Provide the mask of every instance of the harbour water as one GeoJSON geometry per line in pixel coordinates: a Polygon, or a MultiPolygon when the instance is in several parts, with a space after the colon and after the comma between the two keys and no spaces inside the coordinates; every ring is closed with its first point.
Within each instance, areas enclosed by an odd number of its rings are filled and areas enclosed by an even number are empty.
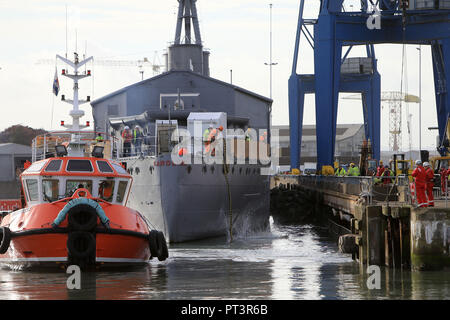
{"type": "Polygon", "coordinates": [[[0,300],[21,299],[83,299],[122,300],[127,299],[142,300],[227,299],[276,300],[331,299],[450,299],[450,272],[413,272],[381,268],[381,278],[380,289],[369,289],[367,285],[369,274],[348,256],[338,252],[336,242],[324,227],[307,225],[301,226],[276,225],[271,222],[271,233],[234,238],[231,245],[226,238],[216,239],[170,245],[170,258],[163,262],[152,260],[148,266],[132,270],[103,271],[81,273],[81,289],[68,289],[66,283],[69,275],[62,271],[12,271],[8,269],[0,269],[0,300]]]}

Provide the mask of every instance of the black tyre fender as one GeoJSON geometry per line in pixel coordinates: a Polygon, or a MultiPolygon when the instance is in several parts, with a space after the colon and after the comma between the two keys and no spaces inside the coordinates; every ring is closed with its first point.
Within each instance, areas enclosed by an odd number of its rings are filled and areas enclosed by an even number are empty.
{"type": "Polygon", "coordinates": [[[9,228],[7,227],[0,227],[0,233],[1,237],[0,246],[0,254],[2,254],[6,253],[10,245],[11,237],[11,232],[9,228]]]}
{"type": "Polygon", "coordinates": [[[79,259],[88,258],[91,254],[95,253],[96,247],[95,238],[93,234],[88,232],[75,231],[68,234],[67,247],[68,253],[71,257],[79,259]]]}
{"type": "Polygon", "coordinates": [[[159,231],[157,231],[157,236],[158,252],[158,256],[157,256],[159,261],[163,261],[167,259],[169,255],[168,252],[167,242],[166,241],[163,232],[159,231]]]}
{"type": "Polygon", "coordinates": [[[71,208],[68,212],[68,225],[71,230],[80,231],[90,231],[94,229],[97,225],[98,216],[97,215],[96,209],[89,205],[85,204],[79,204],[71,208]]]}
{"type": "Polygon", "coordinates": [[[154,258],[152,257],[157,257],[159,256],[157,239],[158,233],[159,232],[155,230],[151,230],[149,234],[149,247],[151,255],[150,259],[154,258]]]}

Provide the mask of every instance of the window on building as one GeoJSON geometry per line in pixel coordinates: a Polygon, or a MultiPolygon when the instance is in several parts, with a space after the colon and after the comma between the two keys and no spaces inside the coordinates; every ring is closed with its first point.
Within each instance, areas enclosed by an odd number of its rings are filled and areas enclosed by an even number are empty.
{"type": "Polygon", "coordinates": [[[110,116],[117,116],[119,115],[118,106],[119,105],[108,105],[107,111],[107,115],[110,116]]]}

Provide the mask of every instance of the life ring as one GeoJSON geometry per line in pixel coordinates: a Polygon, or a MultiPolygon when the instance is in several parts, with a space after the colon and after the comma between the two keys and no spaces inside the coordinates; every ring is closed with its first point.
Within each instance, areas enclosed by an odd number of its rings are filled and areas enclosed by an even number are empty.
{"type": "Polygon", "coordinates": [[[163,233],[160,231],[155,230],[151,230],[149,234],[149,246],[151,255],[150,259],[154,258],[152,257],[157,257],[159,261],[163,261],[166,260],[169,255],[168,252],[167,244],[163,233]]]}
{"type": "Polygon", "coordinates": [[[11,232],[9,228],[7,227],[0,227],[1,238],[0,249],[0,254],[2,254],[6,253],[9,247],[11,239],[11,232]]]}
{"type": "Polygon", "coordinates": [[[96,246],[95,242],[95,238],[93,234],[88,232],[75,231],[68,234],[67,247],[68,253],[71,258],[80,259],[84,259],[95,253],[96,246]]]}

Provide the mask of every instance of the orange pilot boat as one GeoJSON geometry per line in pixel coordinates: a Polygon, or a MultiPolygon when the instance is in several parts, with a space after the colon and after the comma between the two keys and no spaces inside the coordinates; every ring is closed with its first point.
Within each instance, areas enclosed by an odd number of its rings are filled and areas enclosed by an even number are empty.
{"type": "Polygon", "coordinates": [[[87,61],[79,62],[76,55],[75,62],[71,64],[75,70],[74,75],[68,75],[75,81],[74,92],[73,109],[70,114],[74,120],[68,131],[54,133],[35,138],[33,145],[33,162],[20,176],[25,203],[24,208],[12,212],[3,217],[0,226],[0,264],[16,267],[41,266],[60,266],[77,265],[83,268],[106,266],[143,265],[148,263],[149,259],[155,257],[162,261],[169,257],[166,241],[162,232],[151,229],[143,216],[137,211],[125,206],[133,179],[120,163],[102,156],[110,142],[105,134],[101,142],[93,140],[96,133],[79,130],[86,127],[79,124],[79,119],[84,113],[78,109],[78,79],[87,75],[79,75],[77,69],[87,61]],[[50,151],[53,146],[55,151],[50,151]]]}

